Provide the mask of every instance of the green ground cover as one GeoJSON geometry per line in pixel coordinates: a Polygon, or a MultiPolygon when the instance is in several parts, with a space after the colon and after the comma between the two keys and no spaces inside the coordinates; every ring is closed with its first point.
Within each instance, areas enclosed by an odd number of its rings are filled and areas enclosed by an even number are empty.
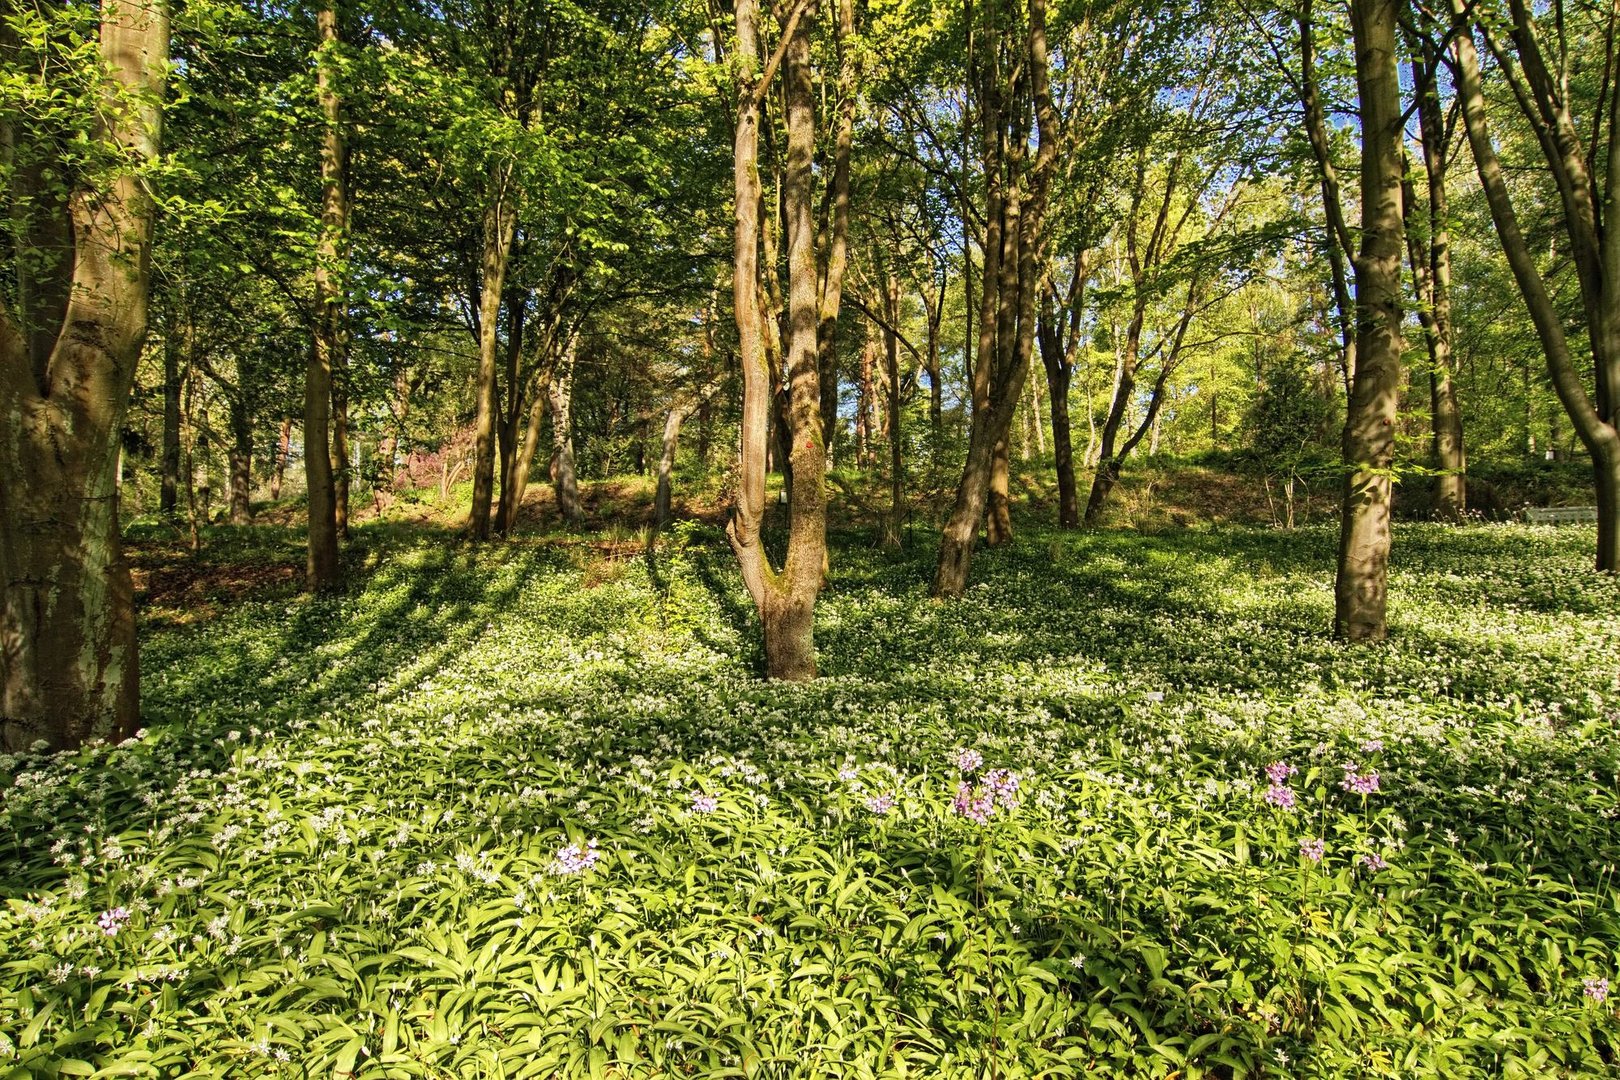
{"type": "MultiPolygon", "coordinates": [[[[363,576],[343,597],[311,602],[271,586],[205,617],[147,611],[144,738],[57,759],[0,758],[0,1060],[13,1076],[452,1077],[1603,1076],[1617,1069],[1620,1033],[1607,981],[1620,977],[1620,611],[1615,583],[1585,571],[1593,539],[1587,529],[1403,526],[1397,536],[1392,642],[1355,650],[1328,641],[1333,534],[1327,530],[1068,535],[1028,530],[1013,548],[980,555],[966,600],[942,606],[924,598],[930,550],[881,554],[853,535],[838,541],[817,631],[824,678],[807,687],[760,684],[750,610],[718,533],[689,528],[651,555],[525,541],[474,553],[432,536],[364,535],[363,576]]],[[[229,557],[273,559],[297,540],[269,531],[229,557]]]]}

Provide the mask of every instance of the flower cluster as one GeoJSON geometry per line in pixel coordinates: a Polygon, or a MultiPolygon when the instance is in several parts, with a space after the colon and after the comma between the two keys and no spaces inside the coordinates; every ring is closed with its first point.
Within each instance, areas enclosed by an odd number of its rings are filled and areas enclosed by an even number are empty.
{"type": "Polygon", "coordinates": [[[1386,859],[1380,854],[1375,852],[1360,856],[1357,861],[1362,866],[1371,872],[1375,872],[1387,869],[1389,865],[1386,859]]]}
{"type": "Polygon", "coordinates": [[[1340,786],[1346,791],[1364,796],[1380,791],[1380,780],[1378,772],[1359,773],[1357,764],[1347,763],[1342,766],[1344,773],[1340,786]]]}
{"type": "Polygon", "coordinates": [[[885,816],[892,812],[897,804],[895,798],[889,794],[881,794],[868,797],[865,801],[865,806],[868,811],[879,816],[885,816]]]}
{"type": "MultiPolygon", "coordinates": [[[[978,784],[965,776],[960,780],[952,806],[953,812],[979,825],[985,825],[997,807],[1010,810],[1016,808],[1020,779],[1017,773],[1003,768],[989,770],[978,784]]],[[[964,773],[977,769],[983,762],[976,751],[968,751],[972,768],[963,768],[960,754],[957,762],[964,773]]]]}
{"type": "Polygon", "coordinates": [[[960,773],[965,776],[973,774],[983,765],[983,756],[979,751],[972,749],[957,749],[951,757],[951,762],[960,773]]]}
{"type": "Polygon", "coordinates": [[[1297,800],[1295,793],[1287,784],[1288,778],[1298,772],[1297,767],[1282,761],[1277,761],[1266,767],[1265,771],[1271,783],[1264,794],[1265,801],[1275,807],[1285,810],[1291,810],[1296,806],[1297,800]]]}
{"type": "Polygon", "coordinates": [[[1609,992],[1609,983],[1607,978],[1594,976],[1583,978],[1583,991],[1585,997],[1599,1004],[1603,1004],[1607,999],[1609,992]]]}
{"type": "Polygon", "coordinates": [[[705,814],[712,813],[718,808],[718,801],[714,796],[698,792],[691,796],[690,810],[694,813],[705,814]]]}
{"type": "Polygon", "coordinates": [[[107,936],[115,936],[130,918],[130,912],[125,908],[120,906],[103,912],[98,916],[97,923],[102,933],[107,936]]]}
{"type": "Polygon", "coordinates": [[[1304,838],[1299,841],[1299,854],[1313,863],[1321,863],[1325,853],[1325,840],[1320,838],[1304,838]]]}
{"type": "Polygon", "coordinates": [[[560,849],[547,868],[548,873],[557,876],[580,874],[592,868],[601,859],[596,839],[592,838],[584,844],[572,843],[560,849]]]}

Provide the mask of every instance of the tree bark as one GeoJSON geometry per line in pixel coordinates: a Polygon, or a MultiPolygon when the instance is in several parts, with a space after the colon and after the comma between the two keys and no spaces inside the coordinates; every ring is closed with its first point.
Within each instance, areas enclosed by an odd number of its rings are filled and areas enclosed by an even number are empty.
{"type": "MultiPolygon", "coordinates": [[[[1429,360],[1433,479],[1430,504],[1431,514],[1439,520],[1460,521],[1466,510],[1466,463],[1461,412],[1457,398],[1452,340],[1450,281],[1449,207],[1446,184],[1449,167],[1449,146],[1436,78],[1439,64],[1436,46],[1428,42],[1415,43],[1411,66],[1419,112],[1423,168],[1428,194],[1427,245],[1408,227],[1409,254],[1429,360]]],[[[1406,214],[1414,214],[1415,202],[1410,191],[1405,194],[1406,214]]]]}
{"type": "Polygon", "coordinates": [[[848,262],[848,237],[850,214],[850,161],[856,100],[856,51],[848,39],[853,36],[853,0],[836,0],[835,40],[839,56],[839,72],[837,82],[838,107],[834,138],[832,179],[827,191],[831,215],[830,231],[826,241],[826,264],[820,274],[818,313],[818,352],[819,406],[827,467],[832,467],[836,433],[839,383],[837,357],[837,334],[843,284],[848,262]]]}
{"type": "Polygon", "coordinates": [[[1356,261],[1357,361],[1344,431],[1343,460],[1346,471],[1335,595],[1335,636],[1352,641],[1382,640],[1387,634],[1387,574],[1390,546],[1391,470],[1401,370],[1401,264],[1403,244],[1401,110],[1395,39],[1398,7],[1396,0],[1351,0],[1351,15],[1363,136],[1361,176],[1362,238],[1356,261]]]}
{"type": "MultiPolygon", "coordinates": [[[[1564,205],[1563,234],[1569,241],[1586,312],[1595,393],[1589,395],[1557,310],[1522,232],[1488,126],[1479,63],[1465,0],[1453,0],[1452,11],[1459,27],[1452,44],[1453,67],[1467,135],[1498,238],[1541,342],[1553,388],[1592,461],[1598,517],[1595,565],[1601,571],[1620,571],[1620,230],[1612,220],[1604,230],[1599,216],[1620,203],[1620,79],[1610,79],[1608,98],[1600,103],[1608,127],[1607,165],[1601,185],[1587,166],[1564,95],[1567,80],[1549,71],[1528,8],[1513,4],[1514,39],[1527,70],[1520,74],[1514,94],[1536,134],[1564,205]]],[[[1511,72],[1506,54],[1497,49],[1498,66],[1511,72]]],[[[1617,30],[1611,19],[1607,33],[1617,30]]],[[[1607,49],[1614,56],[1612,36],[1607,49]]]]}
{"type": "Polygon", "coordinates": [[[888,327],[885,332],[884,346],[888,393],[887,397],[890,489],[890,510],[883,527],[882,546],[892,548],[900,546],[904,521],[903,468],[903,448],[901,424],[901,390],[898,365],[899,345],[898,327],[900,314],[900,280],[891,273],[886,280],[885,311],[888,327]]]}
{"type": "Polygon", "coordinates": [[[324,120],[321,160],[323,206],[315,269],[316,328],[305,379],[304,424],[304,455],[309,518],[306,587],[313,592],[336,587],[340,574],[336,496],[329,447],[333,373],[343,367],[342,355],[346,347],[345,289],[340,269],[347,243],[349,209],[346,188],[346,148],[332,55],[339,45],[335,0],[324,0],[317,17],[320,40],[317,63],[317,92],[324,120]]]}
{"type": "Polygon", "coordinates": [[[796,681],[815,678],[814,611],[826,564],[824,477],[826,458],[820,408],[818,325],[822,307],[816,262],[812,198],[815,107],[810,42],[814,3],[809,1],[788,16],[782,58],[787,141],[782,203],[787,227],[789,283],[784,372],[787,384],[786,416],[790,494],[788,551],[782,569],[773,568],[760,540],[759,528],[763,513],[765,448],[772,395],[760,312],[758,141],[759,102],[770,79],[759,71],[758,0],[741,0],[736,4],[738,115],[734,147],[735,222],[734,299],[744,380],[742,444],[738,501],[726,531],[762,625],[767,678],[796,681]]]}
{"type": "Polygon", "coordinates": [[[477,542],[490,538],[498,414],[497,373],[499,344],[498,323],[506,273],[515,230],[516,212],[510,165],[492,167],[490,198],[483,220],[483,247],[480,266],[479,324],[479,359],[475,387],[476,404],[472,502],[468,522],[469,537],[477,542]]]}
{"type": "MultiPolygon", "coordinates": [[[[280,500],[286,466],[290,456],[290,443],[292,421],[290,417],[284,417],[281,422],[277,441],[274,465],[271,477],[271,500],[280,500]]],[[[178,438],[176,444],[176,456],[178,459],[178,438]]]]}
{"type": "Polygon", "coordinates": [[[163,341],[164,375],[164,409],[161,462],[160,499],[159,512],[169,517],[176,513],[180,463],[180,405],[182,378],[180,356],[173,332],[163,341]]]}
{"type": "Polygon", "coordinates": [[[686,415],[686,407],[678,404],[669,410],[663,429],[660,456],[657,472],[654,506],[654,528],[659,529],[666,527],[671,519],[673,474],[677,456],[679,431],[686,415]]]}
{"type": "Polygon", "coordinates": [[[252,452],[253,430],[252,419],[245,394],[237,393],[228,397],[228,408],[232,441],[227,454],[229,469],[229,516],[231,524],[239,526],[251,524],[252,452]]]}
{"type": "Polygon", "coordinates": [[[334,521],[339,540],[347,540],[349,536],[350,487],[352,474],[347,384],[348,380],[347,347],[336,354],[333,375],[332,429],[333,487],[334,497],[334,521]]]}
{"type": "Polygon", "coordinates": [[[985,514],[997,448],[1007,437],[1033,354],[1038,255],[1044,236],[1047,196],[1059,142],[1058,122],[1050,91],[1044,0],[1028,0],[1027,37],[1013,51],[1020,61],[1012,67],[1027,70],[1028,78],[1005,85],[994,55],[999,46],[995,12],[990,11],[975,73],[980,105],[986,200],[983,277],[977,362],[972,370],[972,414],[967,457],[952,514],[945,525],[931,595],[957,598],[965,589],[978,523],[985,514]],[[1028,165],[1027,113],[1033,113],[1038,133],[1033,165],[1028,165]],[[1017,101],[1015,92],[1026,85],[1027,101],[1017,101]]]}
{"type": "Polygon", "coordinates": [[[1300,89],[1307,136],[1318,166],[1318,176],[1327,229],[1326,247],[1331,273],[1331,282],[1340,332],[1340,366],[1347,397],[1351,389],[1357,364],[1357,331],[1355,302],[1351,295],[1346,267],[1352,247],[1352,240],[1346,221],[1336,166],[1333,160],[1315,61],[1315,42],[1311,0],[1306,0],[1298,17],[1299,38],[1302,64],[1300,89]]]}
{"type": "Polygon", "coordinates": [[[1041,310],[1037,329],[1039,346],[1048,385],[1049,413],[1053,439],[1054,464],[1059,492],[1059,527],[1074,528],[1080,523],[1073,455],[1069,397],[1074,367],[1073,353],[1078,340],[1080,295],[1083,291],[1084,264],[1081,266],[1077,286],[1071,288],[1067,316],[1068,334],[1063,333],[1057,318],[1055,289],[1043,290],[1041,310]]]}
{"type": "Polygon", "coordinates": [[[577,527],[584,516],[579,496],[575,468],[572,423],[572,393],[577,341],[571,336],[556,364],[549,383],[549,399],[552,429],[553,451],[550,470],[559,512],[568,527],[577,527]]]}
{"type": "Polygon", "coordinates": [[[124,152],[131,166],[117,171],[103,190],[74,192],[70,200],[75,246],[69,300],[43,366],[38,366],[28,331],[0,301],[0,496],[0,698],[0,749],[17,752],[39,741],[58,751],[95,739],[119,739],[134,732],[139,718],[138,665],[131,577],[121,549],[117,487],[120,433],[146,329],[152,227],[155,208],[136,167],[157,157],[169,37],[167,6],[158,1],[103,8],[100,46],[109,79],[91,138],[124,152]]]}

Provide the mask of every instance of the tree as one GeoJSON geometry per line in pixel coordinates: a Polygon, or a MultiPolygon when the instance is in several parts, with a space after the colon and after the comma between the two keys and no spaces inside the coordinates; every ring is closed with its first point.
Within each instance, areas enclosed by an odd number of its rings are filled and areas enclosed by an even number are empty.
{"type": "Polygon", "coordinates": [[[1335,595],[1335,636],[1354,641],[1377,640],[1386,637],[1387,578],[1395,424],[1402,367],[1402,300],[1401,263],[1404,233],[1402,202],[1402,119],[1396,51],[1397,0],[1352,0],[1351,12],[1362,128],[1361,202],[1363,231],[1355,262],[1357,340],[1355,368],[1344,433],[1343,460],[1346,471],[1335,595]]]}
{"type": "Polygon", "coordinates": [[[344,367],[347,336],[343,263],[348,230],[347,153],[335,70],[339,45],[336,0],[324,0],[316,16],[320,43],[317,55],[317,96],[323,119],[320,165],[322,208],[314,271],[315,295],[315,330],[306,373],[304,407],[305,471],[309,505],[306,585],[312,592],[334,588],[339,579],[337,491],[328,449],[334,373],[344,367]]]}
{"type": "MultiPolygon", "coordinates": [[[[44,206],[69,216],[73,249],[71,261],[18,258],[18,311],[0,300],[0,419],[7,434],[0,451],[0,745],[15,751],[42,739],[55,749],[132,734],[140,714],[132,581],[121,550],[118,501],[120,432],[146,328],[154,205],[144,174],[157,161],[169,44],[168,8],[161,0],[141,5],[107,5],[100,10],[99,41],[60,29],[34,11],[36,36],[20,41],[9,18],[4,42],[8,92],[34,97],[4,102],[9,141],[18,151],[6,175],[13,209],[44,206]],[[95,63],[85,114],[69,117],[22,107],[48,104],[57,88],[43,83],[40,51],[69,51],[69,60],[95,63]],[[29,297],[67,297],[53,335],[54,313],[32,307],[29,297]],[[75,161],[52,160],[59,148],[76,144],[90,153],[75,161]]],[[[12,240],[29,255],[31,232],[15,231],[12,240]]],[[[6,6],[3,13],[25,23],[30,16],[6,6]]]]}
{"type": "Polygon", "coordinates": [[[1606,76],[1591,106],[1590,135],[1584,139],[1569,65],[1579,49],[1571,49],[1562,12],[1551,38],[1530,4],[1509,0],[1505,12],[1493,6],[1480,16],[1462,0],[1453,0],[1454,23],[1451,61],[1470,147],[1499,241],[1535,327],[1554,389],[1592,462],[1598,515],[1596,568],[1620,572],[1620,231],[1607,216],[1620,200],[1620,78],[1614,75],[1620,32],[1612,12],[1592,18],[1595,53],[1605,57],[1606,76]],[[1574,266],[1592,369],[1592,390],[1589,394],[1561,314],[1530,249],[1491,133],[1474,29],[1481,31],[1523,119],[1528,123],[1562,208],[1561,235],[1574,266]]]}

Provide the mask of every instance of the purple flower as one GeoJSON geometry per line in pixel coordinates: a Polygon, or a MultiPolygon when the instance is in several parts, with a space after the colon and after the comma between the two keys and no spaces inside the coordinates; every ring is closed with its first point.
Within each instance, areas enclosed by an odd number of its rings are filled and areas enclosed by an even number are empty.
{"type": "Polygon", "coordinates": [[[1583,981],[1583,990],[1585,997],[1599,1004],[1603,1004],[1607,999],[1609,991],[1609,981],[1603,977],[1585,977],[1583,981]]]}
{"type": "Polygon", "coordinates": [[[600,853],[597,849],[597,842],[594,838],[589,840],[583,845],[576,843],[561,848],[548,866],[547,872],[558,876],[578,874],[592,868],[600,858],[600,853]]]}
{"type": "Polygon", "coordinates": [[[1267,766],[1265,772],[1273,785],[1283,785],[1288,778],[1298,772],[1297,767],[1281,761],[1277,761],[1267,766]]]}
{"type": "Polygon", "coordinates": [[[1357,861],[1361,865],[1370,871],[1377,872],[1388,868],[1388,862],[1379,853],[1371,853],[1360,856],[1357,861]]]}
{"type": "Polygon", "coordinates": [[[868,811],[879,816],[885,816],[892,812],[896,805],[896,801],[892,795],[886,794],[881,794],[870,797],[865,800],[865,805],[868,811]]]}
{"type": "Polygon", "coordinates": [[[1299,840],[1299,854],[1304,858],[1314,863],[1321,863],[1325,853],[1325,840],[1318,838],[1307,838],[1299,840]]]}
{"type": "Polygon", "coordinates": [[[690,806],[690,810],[695,813],[706,814],[714,812],[718,806],[717,799],[713,796],[699,792],[692,795],[690,806]]]}
{"type": "Polygon", "coordinates": [[[993,795],[983,792],[969,781],[963,780],[959,785],[953,804],[953,809],[955,813],[979,825],[986,825],[995,806],[993,795]]]}
{"type": "Polygon", "coordinates": [[[1280,783],[1273,783],[1264,793],[1265,800],[1272,805],[1282,810],[1292,810],[1296,804],[1296,796],[1292,789],[1280,783]]]}
{"type": "Polygon", "coordinates": [[[979,751],[972,749],[957,749],[951,757],[952,762],[959,772],[964,775],[970,775],[977,771],[983,764],[983,756],[979,751]]]}
{"type": "Polygon", "coordinates": [[[130,916],[129,910],[120,906],[103,912],[98,916],[97,923],[104,935],[111,936],[116,935],[130,916]]]}
{"type": "Polygon", "coordinates": [[[1340,785],[1344,790],[1364,796],[1380,790],[1380,781],[1379,774],[1375,771],[1363,774],[1357,771],[1358,766],[1351,764],[1343,765],[1344,775],[1340,785]]]}
{"type": "Polygon", "coordinates": [[[1021,782],[1018,774],[1006,769],[994,769],[986,773],[983,782],[984,788],[995,804],[1011,810],[1017,806],[1016,796],[1021,782]]]}

